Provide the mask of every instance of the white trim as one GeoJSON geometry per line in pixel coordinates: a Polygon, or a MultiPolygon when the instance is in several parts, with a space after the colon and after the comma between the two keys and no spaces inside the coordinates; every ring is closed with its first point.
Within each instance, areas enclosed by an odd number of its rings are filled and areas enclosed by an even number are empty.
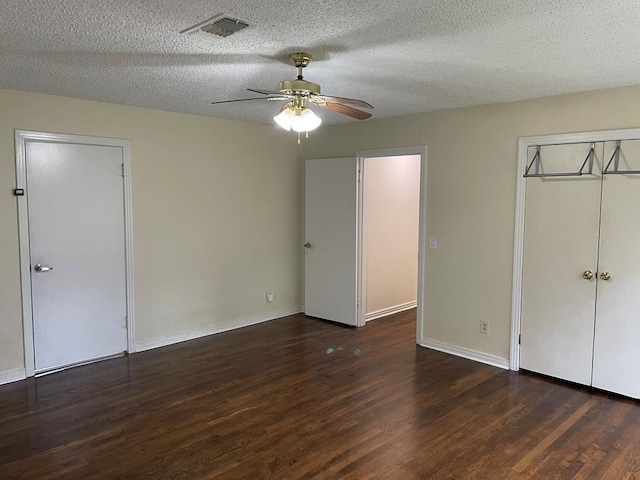
{"type": "Polygon", "coordinates": [[[426,259],[427,237],[426,231],[427,225],[427,166],[428,150],[426,145],[419,148],[421,157],[421,168],[420,172],[421,176],[420,191],[419,196],[420,200],[419,215],[419,229],[418,268],[417,291],[417,313],[416,340],[424,338],[424,324],[425,320],[424,313],[426,307],[425,300],[426,266],[426,259]]]}
{"type": "Polygon", "coordinates": [[[520,350],[519,345],[521,313],[522,285],[524,237],[524,228],[526,189],[526,180],[523,176],[526,170],[527,156],[527,151],[526,140],[521,138],[518,142],[518,161],[516,187],[516,205],[514,241],[512,285],[511,318],[510,355],[509,363],[510,369],[515,371],[519,370],[519,364],[520,350]]]}
{"type": "Polygon", "coordinates": [[[125,243],[126,283],[126,292],[127,298],[126,302],[127,314],[127,339],[128,353],[132,354],[136,352],[135,336],[135,310],[134,281],[133,239],[133,210],[131,160],[130,142],[124,139],[123,144],[124,192],[125,243]]]}
{"type": "MultiPolygon", "coordinates": [[[[428,149],[426,145],[357,151],[356,155],[359,163],[363,166],[363,179],[360,183],[364,184],[364,159],[368,158],[397,156],[420,155],[421,159],[420,169],[419,224],[418,257],[417,299],[416,330],[416,343],[420,344],[423,334],[425,299],[426,255],[427,197],[427,165],[428,149]]],[[[358,297],[360,301],[361,310],[358,316],[358,326],[364,325],[366,321],[365,308],[366,303],[364,285],[365,272],[364,267],[364,245],[361,241],[358,246],[358,265],[357,278],[358,297]]],[[[358,223],[360,238],[362,238],[363,221],[358,223]]],[[[363,195],[361,189],[358,195],[363,195]]],[[[363,218],[362,211],[359,218],[363,218]]]]}
{"type": "MultiPolygon", "coordinates": [[[[34,344],[33,334],[31,281],[28,214],[26,196],[22,197],[16,197],[18,208],[19,245],[21,281],[24,349],[25,374],[32,377],[35,373],[34,344]]],[[[16,164],[16,188],[26,188],[26,142],[27,138],[23,136],[23,132],[15,131],[16,164]]]]}
{"type": "Polygon", "coordinates": [[[10,370],[0,371],[0,385],[2,385],[22,380],[26,378],[26,372],[24,368],[18,368],[10,370]]]}
{"type": "Polygon", "coordinates": [[[366,322],[377,319],[398,313],[417,307],[417,301],[414,301],[391,307],[368,313],[365,316],[366,322]]]}
{"type": "Polygon", "coordinates": [[[366,176],[366,160],[358,155],[356,158],[358,171],[357,196],[357,222],[356,227],[357,231],[356,236],[357,240],[356,253],[356,295],[358,301],[356,315],[356,327],[363,327],[366,323],[366,303],[367,281],[366,254],[365,216],[366,194],[365,182],[366,176]]]}
{"type": "Polygon", "coordinates": [[[505,358],[500,357],[470,349],[445,343],[430,339],[423,339],[420,343],[421,346],[442,352],[471,360],[507,370],[509,369],[509,361],[505,358]]]}
{"type": "Polygon", "coordinates": [[[137,343],[135,348],[139,352],[170,345],[211,335],[245,327],[304,312],[300,307],[294,307],[241,318],[230,322],[211,325],[195,330],[188,331],[144,341],[137,343]]]}
{"type": "Polygon", "coordinates": [[[131,165],[130,144],[129,140],[64,134],[15,130],[16,163],[16,188],[25,188],[25,197],[18,197],[18,209],[22,306],[26,376],[33,376],[35,372],[33,325],[30,255],[29,240],[28,210],[27,201],[28,197],[26,163],[26,141],[35,141],[118,147],[122,149],[124,170],[124,203],[126,280],[127,336],[127,352],[131,353],[135,352],[135,321],[133,267],[132,200],[131,165]]]}
{"type": "Polygon", "coordinates": [[[532,146],[599,142],[640,139],[640,128],[629,129],[562,134],[519,138],[518,147],[515,224],[514,238],[511,319],[510,354],[509,366],[511,370],[519,370],[520,362],[520,351],[519,338],[521,326],[521,311],[524,237],[525,228],[526,190],[526,181],[524,177],[527,165],[527,149],[532,146]]]}

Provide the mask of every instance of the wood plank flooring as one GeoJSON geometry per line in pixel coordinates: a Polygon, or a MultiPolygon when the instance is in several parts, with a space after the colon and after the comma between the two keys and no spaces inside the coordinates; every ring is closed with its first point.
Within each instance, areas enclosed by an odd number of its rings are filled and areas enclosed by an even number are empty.
{"type": "Polygon", "coordinates": [[[580,479],[640,479],[640,405],[636,402],[528,374],[516,374],[415,346],[415,310],[371,322],[359,331],[296,315],[271,322],[0,387],[0,478],[58,479],[580,479]]]}

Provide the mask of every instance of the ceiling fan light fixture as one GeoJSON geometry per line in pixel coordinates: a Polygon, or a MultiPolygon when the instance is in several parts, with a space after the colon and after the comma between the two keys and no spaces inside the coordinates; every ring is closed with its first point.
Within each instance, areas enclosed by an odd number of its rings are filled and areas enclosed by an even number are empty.
{"type": "Polygon", "coordinates": [[[293,117],[295,117],[295,113],[293,109],[289,107],[284,109],[272,119],[281,127],[287,131],[290,131],[293,117]]]}
{"type": "Polygon", "coordinates": [[[305,106],[304,107],[288,106],[282,110],[279,114],[274,117],[274,120],[279,126],[288,131],[292,130],[299,133],[312,131],[320,125],[322,121],[311,109],[305,106]]]}
{"type": "Polygon", "coordinates": [[[304,132],[308,132],[314,130],[319,127],[322,121],[312,110],[306,107],[293,117],[291,123],[290,128],[295,131],[299,133],[304,132]]]}

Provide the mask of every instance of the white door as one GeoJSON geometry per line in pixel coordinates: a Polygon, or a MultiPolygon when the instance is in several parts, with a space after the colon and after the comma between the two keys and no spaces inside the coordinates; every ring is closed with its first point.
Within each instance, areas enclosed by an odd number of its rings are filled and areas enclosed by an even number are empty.
{"type": "MultiPolygon", "coordinates": [[[[584,177],[527,178],[521,328],[520,365],[524,369],[586,385],[591,384],[595,305],[601,177],[583,176],[584,177]],[[585,271],[590,271],[594,276],[590,279],[582,278],[585,271]]],[[[590,144],[542,147],[543,164],[547,173],[578,171],[590,148],[590,144]]],[[[602,151],[601,147],[594,170],[598,171],[602,151]]]]}
{"type": "MultiPolygon", "coordinates": [[[[593,386],[599,388],[635,398],[640,398],[640,211],[640,175],[605,175],[603,181],[598,290],[594,349],[593,386]]],[[[620,163],[620,170],[640,170],[640,141],[627,141],[622,143],[624,155],[620,163]]]]}
{"type": "Polygon", "coordinates": [[[127,348],[126,311],[124,208],[124,193],[123,178],[119,170],[124,161],[122,148],[115,147],[28,141],[26,145],[27,195],[29,219],[33,325],[36,373],[124,352],[127,348]]]}
{"type": "Polygon", "coordinates": [[[340,158],[338,159],[315,159],[306,161],[305,217],[305,314],[311,316],[351,325],[356,325],[357,220],[358,179],[356,158],[340,158]]]}

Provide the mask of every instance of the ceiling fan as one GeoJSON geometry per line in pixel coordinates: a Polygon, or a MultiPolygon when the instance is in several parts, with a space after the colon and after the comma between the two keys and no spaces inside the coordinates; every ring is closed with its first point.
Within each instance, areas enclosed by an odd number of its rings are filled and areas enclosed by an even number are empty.
{"type": "Polygon", "coordinates": [[[322,120],[309,108],[309,104],[324,108],[361,120],[371,117],[371,113],[360,110],[354,107],[373,109],[372,105],[364,101],[355,99],[324,95],[320,95],[320,85],[303,79],[302,70],[308,65],[312,58],[310,54],[303,52],[290,53],[290,58],[298,70],[298,74],[296,80],[286,80],[281,82],[279,91],[251,89],[246,90],[265,96],[241,99],[212,102],[212,104],[218,104],[258,100],[281,101],[286,102],[274,118],[277,124],[288,131],[292,130],[298,133],[298,143],[300,143],[300,133],[306,133],[318,127],[322,120]]]}

